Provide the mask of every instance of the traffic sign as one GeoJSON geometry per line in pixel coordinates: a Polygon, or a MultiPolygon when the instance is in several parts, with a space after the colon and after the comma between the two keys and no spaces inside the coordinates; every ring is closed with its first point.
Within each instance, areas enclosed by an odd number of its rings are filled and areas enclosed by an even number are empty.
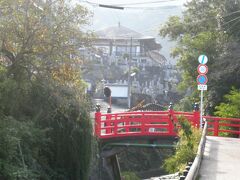
{"type": "Polygon", "coordinates": [[[203,74],[202,75],[198,75],[197,78],[197,83],[201,85],[203,85],[207,84],[208,80],[207,76],[203,74]]]}
{"type": "Polygon", "coordinates": [[[207,66],[203,64],[199,64],[199,65],[197,69],[199,74],[207,74],[208,70],[208,67],[207,66]]]}
{"type": "Polygon", "coordinates": [[[206,90],[207,90],[207,85],[206,85],[208,81],[208,79],[206,75],[208,71],[208,67],[205,65],[208,61],[208,59],[206,55],[200,55],[198,58],[198,60],[200,64],[197,69],[199,74],[197,77],[198,89],[199,90],[201,90],[201,104],[200,102],[201,106],[200,111],[201,111],[200,118],[200,128],[202,128],[203,116],[203,91],[206,90]]]}
{"type": "Polygon", "coordinates": [[[198,58],[199,63],[202,64],[206,64],[208,61],[208,57],[205,55],[200,55],[198,58]]]}
{"type": "Polygon", "coordinates": [[[198,85],[198,90],[207,90],[207,85],[198,85]]]}

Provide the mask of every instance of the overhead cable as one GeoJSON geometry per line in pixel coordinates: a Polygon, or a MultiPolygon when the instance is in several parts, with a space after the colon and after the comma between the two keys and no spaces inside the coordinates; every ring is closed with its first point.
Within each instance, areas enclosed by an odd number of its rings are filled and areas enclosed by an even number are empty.
{"type": "Polygon", "coordinates": [[[114,4],[114,6],[125,6],[138,5],[153,4],[154,4],[158,3],[156,4],[168,2],[179,1],[177,0],[159,0],[157,1],[143,2],[130,3],[118,4],[114,4]]]}
{"type": "MultiPolygon", "coordinates": [[[[133,3],[117,4],[103,4],[92,2],[85,0],[87,1],[81,1],[87,3],[93,6],[103,7],[104,8],[119,9],[123,10],[124,9],[147,9],[154,10],[158,8],[163,7],[162,5],[156,6],[145,7],[143,6],[132,6],[135,5],[141,5],[150,4],[148,5],[156,3],[157,4],[176,1],[178,0],[163,0],[159,1],[143,2],[133,3]]],[[[173,6],[175,5],[171,5],[169,6],[173,6]]]]}

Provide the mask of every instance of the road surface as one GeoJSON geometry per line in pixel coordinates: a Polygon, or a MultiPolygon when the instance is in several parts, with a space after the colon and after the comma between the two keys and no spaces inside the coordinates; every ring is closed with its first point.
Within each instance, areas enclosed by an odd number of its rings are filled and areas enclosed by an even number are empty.
{"type": "Polygon", "coordinates": [[[200,169],[199,174],[199,179],[202,180],[235,180],[240,179],[240,152],[239,154],[240,146],[240,139],[238,138],[213,137],[207,136],[206,142],[203,159],[200,169]]]}
{"type": "MultiPolygon", "coordinates": [[[[95,104],[100,104],[101,106],[101,111],[102,113],[106,113],[109,106],[109,104],[102,99],[94,99],[94,104],[97,105],[95,104]]],[[[112,105],[112,113],[117,112],[124,112],[128,110],[128,108],[126,107],[113,104],[112,105]]]]}

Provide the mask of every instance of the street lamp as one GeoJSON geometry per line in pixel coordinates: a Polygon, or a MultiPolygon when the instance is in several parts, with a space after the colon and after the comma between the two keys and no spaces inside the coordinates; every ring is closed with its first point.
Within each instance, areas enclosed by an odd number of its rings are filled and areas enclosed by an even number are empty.
{"type": "Polygon", "coordinates": [[[132,38],[131,36],[130,43],[130,54],[129,58],[128,67],[129,68],[128,71],[128,107],[130,110],[131,106],[131,75],[134,73],[130,74],[131,73],[131,69],[132,55],[132,38]]]}
{"type": "Polygon", "coordinates": [[[128,85],[128,107],[130,110],[131,106],[131,92],[132,78],[133,77],[136,75],[136,72],[134,72],[130,74],[129,72],[130,76],[129,74],[128,85]]]}

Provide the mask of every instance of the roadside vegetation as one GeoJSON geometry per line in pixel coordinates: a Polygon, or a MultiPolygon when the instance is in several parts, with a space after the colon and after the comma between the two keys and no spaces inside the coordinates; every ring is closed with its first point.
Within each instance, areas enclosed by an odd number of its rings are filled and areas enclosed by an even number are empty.
{"type": "Polygon", "coordinates": [[[232,88],[232,89],[228,95],[227,93],[224,97],[224,102],[223,102],[218,106],[216,108],[217,111],[214,113],[218,116],[223,117],[235,118],[240,118],[240,89],[232,88]]]}
{"type": "MultiPolygon", "coordinates": [[[[237,89],[233,87],[229,94],[225,95],[224,98],[224,102],[222,102],[218,107],[217,105],[216,109],[215,115],[222,117],[235,118],[240,118],[240,90],[237,89]]],[[[220,135],[223,136],[231,137],[233,136],[237,137],[240,135],[234,135],[231,133],[224,132],[220,132],[220,135]]],[[[232,130],[236,130],[236,131],[240,128],[236,127],[221,127],[221,129],[232,130]]],[[[232,121],[231,124],[239,124],[239,123],[232,121]]],[[[228,123],[230,122],[223,121],[219,121],[222,123],[228,123]]]]}
{"type": "Polygon", "coordinates": [[[78,66],[81,61],[78,49],[82,46],[87,46],[91,35],[81,31],[81,28],[87,24],[89,16],[88,11],[79,5],[74,6],[62,0],[51,1],[7,0],[0,0],[0,53],[0,179],[5,179],[12,180],[19,179],[23,180],[36,179],[59,179],[78,179],[87,180],[88,176],[91,153],[92,135],[92,127],[89,115],[90,105],[89,101],[84,92],[85,85],[81,78],[78,66]]]}
{"type": "Polygon", "coordinates": [[[140,180],[140,178],[133,172],[123,172],[122,175],[123,180],[140,180]]]}
{"type": "Polygon", "coordinates": [[[199,102],[199,94],[197,90],[197,85],[196,78],[198,74],[197,70],[198,62],[198,56],[202,54],[207,55],[209,60],[207,64],[209,71],[207,75],[208,79],[208,89],[205,93],[205,106],[207,113],[212,114],[215,110],[220,111],[214,107],[221,105],[219,104],[224,101],[224,97],[226,94],[230,94],[232,86],[239,91],[240,85],[240,58],[239,43],[240,35],[239,31],[240,25],[240,1],[232,0],[192,0],[186,3],[186,8],[181,17],[177,16],[172,16],[163,26],[160,31],[161,36],[170,38],[173,41],[178,43],[172,51],[172,56],[176,58],[178,62],[178,66],[181,70],[182,74],[182,81],[178,87],[179,91],[184,95],[188,92],[179,105],[182,110],[191,110],[190,105],[195,102],[199,102]]]}
{"type": "Polygon", "coordinates": [[[201,136],[201,132],[197,128],[193,127],[189,121],[185,118],[181,116],[179,118],[178,116],[178,121],[181,128],[178,133],[179,139],[178,143],[177,144],[176,150],[174,155],[170,157],[165,160],[163,166],[165,170],[169,173],[171,173],[182,172],[185,168],[188,162],[193,162],[194,159],[196,155],[201,136]]]}
{"type": "MultiPolygon", "coordinates": [[[[198,74],[197,70],[198,62],[198,56],[202,54],[207,55],[209,60],[207,64],[209,71],[207,75],[208,79],[208,90],[204,92],[204,97],[205,103],[204,105],[206,114],[215,115],[223,117],[227,117],[240,118],[240,103],[240,58],[239,43],[240,35],[239,31],[240,25],[240,1],[230,0],[192,0],[186,3],[186,8],[181,17],[177,16],[170,17],[160,30],[160,35],[178,43],[172,51],[172,56],[176,58],[178,62],[178,66],[181,70],[182,74],[182,81],[178,86],[178,90],[182,93],[184,97],[176,106],[177,110],[188,111],[192,111],[193,103],[200,101],[197,86],[196,78],[198,74]]],[[[178,118],[182,128],[179,133],[180,138],[175,155],[165,161],[164,168],[170,173],[181,171],[185,166],[188,161],[192,161],[197,151],[197,146],[199,142],[199,132],[190,126],[183,118],[178,118]]],[[[222,133],[228,135],[228,133],[222,133]]]]}

